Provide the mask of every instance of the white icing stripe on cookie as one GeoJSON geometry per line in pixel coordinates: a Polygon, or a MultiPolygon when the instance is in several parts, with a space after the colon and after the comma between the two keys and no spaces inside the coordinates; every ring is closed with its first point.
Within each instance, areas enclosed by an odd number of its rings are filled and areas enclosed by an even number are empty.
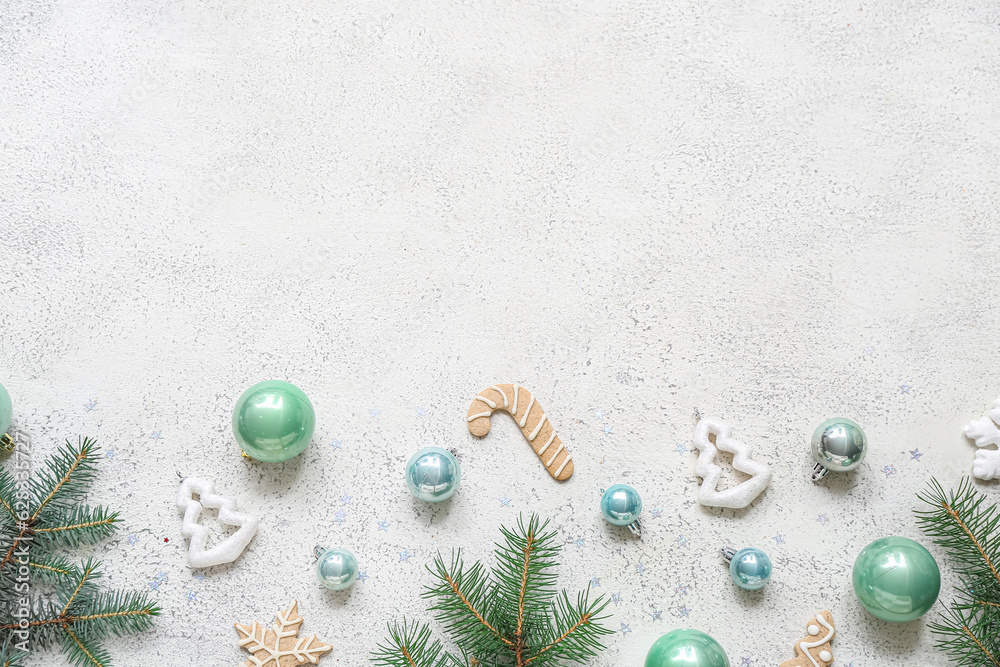
{"type": "Polygon", "coordinates": [[[468,417],[467,421],[470,422],[476,419],[483,417],[488,417],[493,413],[489,412],[483,412],[485,413],[481,413],[473,415],[468,417]]]}
{"type": "Polygon", "coordinates": [[[540,457],[544,453],[549,446],[554,440],[556,436],[554,428],[553,429],[549,439],[537,453],[540,457]]]}
{"type": "Polygon", "coordinates": [[[504,391],[499,388],[499,387],[494,385],[490,388],[498,392],[503,398],[503,407],[506,408],[508,407],[508,400],[506,395],[504,391]]]}
{"type": "Polygon", "coordinates": [[[828,642],[834,636],[834,629],[826,620],[822,615],[817,616],[817,621],[829,630],[825,637],[814,642],[801,642],[799,646],[803,653],[807,656],[814,667],[821,667],[809,652],[809,648],[815,648],[828,642]]]}
{"type": "Polygon", "coordinates": [[[543,413],[542,417],[538,424],[532,432],[528,437],[529,442],[532,442],[538,433],[541,429],[543,424],[547,419],[547,415],[543,413]]]}
{"type": "Polygon", "coordinates": [[[518,398],[518,391],[519,387],[517,384],[513,384],[514,390],[513,407],[511,411],[512,416],[516,415],[517,410],[518,398]]]}
{"type": "Polygon", "coordinates": [[[555,451],[553,455],[545,465],[547,467],[551,466],[557,457],[560,452],[564,449],[564,446],[561,442],[559,446],[555,451]]]}
{"type": "Polygon", "coordinates": [[[495,409],[498,407],[496,403],[482,396],[476,396],[476,400],[482,401],[487,404],[490,408],[495,409]]]}
{"type": "Polygon", "coordinates": [[[524,428],[530,411],[534,404],[535,400],[533,395],[532,395],[526,410],[519,424],[520,428],[524,428]]]}
{"type": "Polygon", "coordinates": [[[555,477],[558,478],[563,471],[567,464],[571,462],[571,457],[567,454],[567,455],[562,463],[555,473],[555,477]]]}

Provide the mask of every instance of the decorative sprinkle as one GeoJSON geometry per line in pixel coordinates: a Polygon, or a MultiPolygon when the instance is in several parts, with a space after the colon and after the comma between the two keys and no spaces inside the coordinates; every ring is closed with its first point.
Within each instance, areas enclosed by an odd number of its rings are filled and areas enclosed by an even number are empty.
{"type": "Polygon", "coordinates": [[[505,495],[505,496],[499,499],[499,503],[500,502],[502,507],[510,507],[510,503],[513,502],[511,498],[505,495]]]}
{"type": "Polygon", "coordinates": [[[690,609],[685,605],[677,608],[678,612],[681,617],[689,617],[690,609]]]}
{"type": "Polygon", "coordinates": [[[277,527],[282,528],[284,528],[292,524],[291,523],[290,521],[284,518],[282,518],[276,523],[277,527]]]}
{"type": "Polygon", "coordinates": [[[342,509],[340,509],[336,512],[335,517],[332,521],[338,525],[338,526],[342,525],[346,517],[346,512],[342,509]]]}
{"type": "Polygon", "coordinates": [[[111,459],[115,458],[115,450],[113,449],[107,449],[105,453],[106,458],[111,459]]]}
{"type": "Polygon", "coordinates": [[[656,507],[651,510],[651,516],[654,518],[661,518],[662,514],[662,510],[660,508],[656,507]]]}
{"type": "Polygon", "coordinates": [[[919,449],[913,449],[915,450],[910,450],[911,460],[919,460],[921,456],[925,455],[917,450],[919,449]]]}
{"type": "Polygon", "coordinates": [[[609,424],[605,424],[603,429],[605,434],[605,435],[609,435],[612,433],[613,427],[613,426],[609,424]]]}
{"type": "Polygon", "coordinates": [[[616,606],[617,608],[622,601],[622,596],[617,592],[611,595],[611,600],[616,606]]]}
{"type": "Polygon", "coordinates": [[[384,519],[379,522],[378,523],[378,529],[382,531],[387,531],[390,524],[386,519],[384,519]]]}
{"type": "Polygon", "coordinates": [[[404,551],[399,552],[399,560],[402,561],[408,562],[412,556],[407,549],[402,550],[404,551]]]}
{"type": "Polygon", "coordinates": [[[912,389],[912,386],[906,383],[899,385],[900,391],[903,394],[910,394],[910,390],[912,389]]]}
{"type": "Polygon", "coordinates": [[[679,585],[675,588],[675,592],[676,592],[687,597],[688,593],[689,585],[679,585]]]}
{"type": "Polygon", "coordinates": [[[754,661],[748,656],[743,656],[740,663],[740,667],[752,667],[754,661]]]}
{"type": "Polygon", "coordinates": [[[351,504],[351,499],[352,501],[353,496],[347,495],[345,494],[340,497],[340,500],[343,505],[347,505],[351,504]]]}
{"type": "Polygon", "coordinates": [[[131,546],[135,545],[138,539],[137,535],[133,533],[134,534],[129,534],[126,539],[131,546]]]}
{"type": "Polygon", "coordinates": [[[874,354],[876,350],[873,346],[868,346],[870,347],[865,348],[864,352],[870,356],[874,354]]]}
{"type": "Polygon", "coordinates": [[[330,443],[331,448],[334,450],[342,449],[342,440],[334,438],[330,443]]]}
{"type": "Polygon", "coordinates": [[[683,546],[687,548],[689,540],[686,536],[682,535],[681,535],[676,538],[676,540],[679,546],[683,546]]]}
{"type": "Polygon", "coordinates": [[[428,410],[424,407],[418,407],[416,410],[418,416],[422,417],[426,415],[428,410]]]}
{"type": "Polygon", "coordinates": [[[377,407],[370,410],[369,410],[371,418],[376,418],[376,419],[380,417],[381,412],[377,407]]]}
{"type": "Polygon", "coordinates": [[[601,420],[601,422],[604,418],[604,413],[601,411],[595,411],[594,415],[597,420],[601,420]]]}
{"type": "Polygon", "coordinates": [[[653,620],[658,620],[656,621],[662,620],[662,611],[658,610],[654,610],[653,612],[649,612],[653,620]]]}
{"type": "Polygon", "coordinates": [[[892,475],[897,474],[893,465],[885,465],[882,470],[886,477],[887,478],[892,475]]]}
{"type": "Polygon", "coordinates": [[[361,570],[358,575],[357,580],[363,583],[364,582],[369,578],[369,575],[367,575],[367,570],[361,570]]]}
{"type": "Polygon", "coordinates": [[[186,596],[188,602],[196,601],[198,596],[194,593],[193,589],[189,589],[189,591],[186,596]]]}
{"type": "Polygon", "coordinates": [[[620,631],[622,632],[623,636],[627,634],[628,633],[632,632],[628,625],[623,622],[622,621],[620,631]]]}
{"type": "Polygon", "coordinates": [[[830,521],[827,515],[825,514],[820,514],[817,519],[818,522],[825,526],[830,521]]]}
{"type": "Polygon", "coordinates": [[[97,405],[97,399],[90,399],[85,405],[84,403],[85,411],[89,412],[96,409],[97,405]]]}
{"type": "Polygon", "coordinates": [[[577,548],[584,546],[586,540],[582,537],[577,537],[574,543],[577,548]]]}
{"type": "Polygon", "coordinates": [[[785,537],[784,535],[779,533],[771,538],[775,540],[776,545],[779,545],[785,543],[785,537]]]}
{"type": "Polygon", "coordinates": [[[595,588],[601,586],[601,580],[598,576],[593,576],[590,581],[590,585],[595,588]]]}
{"type": "Polygon", "coordinates": [[[164,435],[163,437],[161,429],[156,431],[155,430],[149,438],[155,440],[153,441],[158,441],[164,439],[164,435]]]}
{"type": "Polygon", "coordinates": [[[635,567],[637,573],[641,576],[643,575],[646,568],[645,567],[641,561],[633,566],[635,567]]]}
{"type": "Polygon", "coordinates": [[[678,443],[675,449],[676,452],[683,453],[689,451],[687,447],[682,443],[678,443]]]}

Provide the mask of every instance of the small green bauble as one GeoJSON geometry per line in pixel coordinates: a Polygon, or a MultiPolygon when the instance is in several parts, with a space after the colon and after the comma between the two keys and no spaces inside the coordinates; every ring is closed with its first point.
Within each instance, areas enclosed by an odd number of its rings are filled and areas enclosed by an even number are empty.
{"type": "Polygon", "coordinates": [[[862,605],[873,615],[883,620],[894,622],[910,621],[921,617],[933,606],[939,594],[941,582],[939,568],[930,552],[917,542],[903,537],[894,536],[877,539],[864,548],[858,556],[853,567],[852,580],[855,593],[862,605]]]}
{"type": "Polygon", "coordinates": [[[729,660],[720,644],[706,633],[692,629],[678,629],[661,636],[652,646],[646,656],[644,667],[730,667],[729,660]]]}
{"type": "Polygon", "coordinates": [[[12,422],[12,403],[9,394],[2,384],[0,384],[0,436],[7,432],[12,422]]]}
{"type": "Polygon", "coordinates": [[[309,445],[315,426],[315,414],[310,399],[297,387],[287,382],[274,380],[259,383],[246,390],[237,401],[233,414],[233,431],[239,445],[248,456],[263,462],[280,462],[288,460],[301,453],[309,445]]]}

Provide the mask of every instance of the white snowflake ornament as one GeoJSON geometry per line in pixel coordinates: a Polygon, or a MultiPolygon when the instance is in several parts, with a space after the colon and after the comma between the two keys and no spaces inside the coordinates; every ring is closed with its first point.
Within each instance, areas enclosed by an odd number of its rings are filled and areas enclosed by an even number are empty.
{"type": "Polygon", "coordinates": [[[702,505],[737,509],[746,507],[768,486],[772,474],[768,466],[752,459],[752,447],[732,438],[732,428],[720,420],[710,417],[705,417],[697,424],[694,439],[694,446],[700,451],[695,472],[703,481],[697,498],[702,505]],[[740,484],[718,492],[717,487],[723,469],[714,462],[718,449],[734,454],[733,467],[737,470],[751,475],[751,479],[745,481],[740,484]],[[715,434],[715,444],[710,439],[711,434],[715,434]]]}
{"type": "Polygon", "coordinates": [[[976,446],[982,448],[996,445],[997,449],[983,449],[976,452],[973,464],[973,476],[986,481],[994,479],[1000,479],[1000,430],[997,426],[1000,422],[1000,397],[994,401],[992,409],[984,416],[971,422],[964,428],[964,432],[967,437],[973,440],[976,446]]]}
{"type": "Polygon", "coordinates": [[[258,517],[237,511],[235,499],[214,494],[214,483],[209,480],[190,477],[183,480],[178,495],[177,504],[184,512],[181,535],[189,540],[189,548],[187,558],[189,566],[197,569],[235,561],[242,553],[255,534],[259,523],[258,517]],[[220,524],[238,527],[237,531],[222,542],[206,549],[209,533],[208,529],[197,522],[204,507],[220,510],[217,518],[220,524]],[[195,495],[199,496],[199,500],[194,499],[195,495]]]}

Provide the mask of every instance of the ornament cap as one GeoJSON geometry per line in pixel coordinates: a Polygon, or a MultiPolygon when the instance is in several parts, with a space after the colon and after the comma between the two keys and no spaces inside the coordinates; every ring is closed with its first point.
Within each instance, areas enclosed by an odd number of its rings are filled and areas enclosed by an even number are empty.
{"type": "Polygon", "coordinates": [[[15,447],[15,443],[12,437],[7,433],[3,433],[0,437],[0,451],[7,453],[12,453],[15,447]]]}

